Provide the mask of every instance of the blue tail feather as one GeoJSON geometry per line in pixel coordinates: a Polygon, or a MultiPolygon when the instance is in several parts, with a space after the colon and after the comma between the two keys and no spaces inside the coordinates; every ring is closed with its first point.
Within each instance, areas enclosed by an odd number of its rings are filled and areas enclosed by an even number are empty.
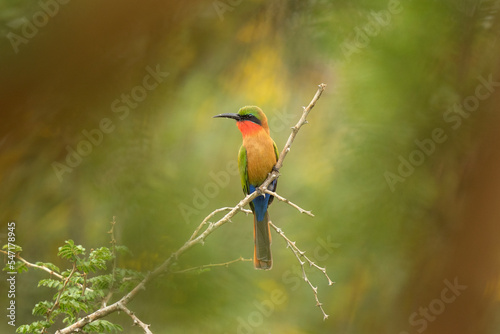
{"type": "MultiPolygon", "coordinates": [[[[265,196],[259,195],[261,196],[256,197],[252,202],[254,207],[256,217],[259,222],[264,220],[264,217],[267,210],[268,204],[269,206],[270,195],[266,193],[265,196]]],[[[276,180],[271,183],[271,184],[269,188],[273,192],[276,185],[276,180]]],[[[256,190],[256,186],[250,185],[249,186],[250,193],[254,192],[256,190]]]]}

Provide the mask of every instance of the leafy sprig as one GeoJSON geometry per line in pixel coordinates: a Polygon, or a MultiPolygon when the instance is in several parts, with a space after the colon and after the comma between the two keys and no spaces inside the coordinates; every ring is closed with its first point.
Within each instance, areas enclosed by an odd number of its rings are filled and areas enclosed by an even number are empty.
{"type": "MultiPolygon", "coordinates": [[[[31,268],[42,269],[51,275],[38,281],[38,287],[47,288],[53,291],[53,296],[47,300],[42,300],[35,305],[32,311],[33,315],[42,318],[29,324],[22,325],[17,328],[16,333],[48,333],[48,329],[58,321],[61,321],[68,326],[100,308],[102,304],[112,298],[113,294],[129,292],[145,275],[133,270],[116,267],[116,259],[117,253],[124,253],[129,251],[125,246],[117,245],[112,232],[112,248],[104,247],[93,249],[89,252],[81,245],[75,244],[74,240],[67,240],[58,250],[57,256],[67,261],[67,267],[62,269],[52,263],[46,262],[30,263],[21,257],[22,248],[18,246],[14,249],[16,260],[14,268],[19,274],[31,268]]],[[[87,324],[82,328],[85,333],[92,333],[118,332],[124,330],[121,326],[106,320],[98,319],[87,324]]],[[[4,270],[12,272],[12,266],[7,264],[4,270]]],[[[13,249],[10,244],[11,255],[13,249]]],[[[2,248],[6,250],[7,245],[2,248]]]]}

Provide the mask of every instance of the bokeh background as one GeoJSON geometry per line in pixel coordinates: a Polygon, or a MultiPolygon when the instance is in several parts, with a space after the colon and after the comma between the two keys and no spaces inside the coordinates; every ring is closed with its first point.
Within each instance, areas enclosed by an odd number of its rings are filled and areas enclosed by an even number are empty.
{"type": "MultiPolygon", "coordinates": [[[[268,114],[272,135],[280,148],[321,82],[329,86],[309,116],[309,124],[301,129],[281,171],[278,192],[316,215],[313,219],[276,200],[270,210],[272,219],[302,249],[326,269],[336,284],[330,288],[321,273],[307,270],[330,319],[324,322],[310,288],[300,280],[296,259],[277,234],[273,239],[274,268],[268,272],[256,271],[248,261],[200,274],[169,275],[157,279],[129,305],[157,333],[497,333],[500,329],[499,299],[500,215],[500,86],[499,1],[478,0],[266,1],[262,0],[178,1],[0,1],[0,182],[1,242],[5,243],[8,221],[15,221],[17,238],[26,259],[66,265],[56,257],[57,248],[70,238],[90,249],[109,244],[109,223],[116,215],[118,243],[128,246],[132,254],[121,257],[119,266],[144,271],[151,270],[185,242],[199,222],[216,208],[235,205],[242,195],[234,164],[241,139],[233,121],[211,119],[216,113],[235,112],[243,105],[258,105],[268,114]],[[86,149],[84,132],[99,129],[104,119],[107,131],[86,156],[63,170],[69,151],[86,149]],[[145,76],[157,71],[157,87],[144,90],[145,76]]],[[[178,269],[252,256],[252,219],[240,214],[178,260],[178,269]]],[[[50,298],[52,291],[35,286],[45,274],[32,270],[17,279],[17,325],[34,321],[31,310],[36,301],[50,298]]],[[[126,333],[141,333],[124,314],[108,318],[123,325],[126,333]]],[[[2,332],[13,332],[4,317],[0,324],[2,332]]],[[[7,308],[6,293],[2,292],[2,309],[7,308]]]]}

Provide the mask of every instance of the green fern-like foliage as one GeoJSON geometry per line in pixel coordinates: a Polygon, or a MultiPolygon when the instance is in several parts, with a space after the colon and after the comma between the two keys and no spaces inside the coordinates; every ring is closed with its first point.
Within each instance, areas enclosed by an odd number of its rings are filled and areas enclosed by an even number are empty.
{"type": "MultiPolygon", "coordinates": [[[[44,262],[36,262],[35,267],[44,269],[48,272],[52,271],[50,277],[42,279],[38,282],[38,288],[47,288],[53,291],[53,298],[36,303],[32,311],[33,315],[42,318],[29,324],[23,324],[17,328],[16,333],[48,333],[48,329],[53,326],[56,321],[60,320],[67,326],[72,324],[102,307],[104,298],[109,298],[115,293],[126,293],[144,276],[140,273],[132,270],[114,267],[116,263],[115,259],[117,251],[121,253],[128,251],[125,246],[101,247],[93,250],[87,255],[86,249],[81,245],[76,245],[73,240],[67,240],[58,250],[58,256],[68,261],[68,267],[62,270],[53,264],[44,262]]],[[[122,327],[109,321],[100,319],[83,326],[84,333],[104,333],[123,331],[122,327]]],[[[7,265],[3,270],[22,272],[28,271],[30,264],[19,260],[15,262],[15,266],[7,265]]],[[[16,257],[23,250],[19,247],[16,251],[16,257]]]]}

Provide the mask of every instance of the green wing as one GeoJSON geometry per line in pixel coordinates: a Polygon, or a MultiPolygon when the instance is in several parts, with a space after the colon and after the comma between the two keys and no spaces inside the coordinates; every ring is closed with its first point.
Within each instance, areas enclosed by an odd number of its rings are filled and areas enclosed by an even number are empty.
{"type": "Polygon", "coordinates": [[[244,194],[249,194],[249,183],[248,179],[247,162],[247,155],[246,148],[242,145],[240,148],[238,156],[238,163],[241,182],[244,194]]]}
{"type": "MultiPolygon", "coordinates": [[[[242,187],[245,194],[245,195],[249,194],[250,190],[248,178],[247,163],[247,155],[246,148],[242,145],[240,148],[238,156],[238,163],[242,187]]],[[[253,201],[249,203],[249,204],[252,211],[254,211],[253,201]]]]}
{"type": "Polygon", "coordinates": [[[279,158],[279,154],[277,146],[275,142],[273,140],[273,145],[276,157],[276,160],[280,159],[279,158]]]}
{"type": "MultiPolygon", "coordinates": [[[[279,158],[279,154],[277,146],[275,142],[273,140],[273,145],[276,157],[276,160],[280,159],[279,158]]],[[[274,186],[273,188],[272,183],[268,189],[275,192],[277,187],[277,180],[275,180],[274,186]]],[[[268,206],[273,202],[274,196],[270,196],[269,203],[268,201],[268,206]]]]}

